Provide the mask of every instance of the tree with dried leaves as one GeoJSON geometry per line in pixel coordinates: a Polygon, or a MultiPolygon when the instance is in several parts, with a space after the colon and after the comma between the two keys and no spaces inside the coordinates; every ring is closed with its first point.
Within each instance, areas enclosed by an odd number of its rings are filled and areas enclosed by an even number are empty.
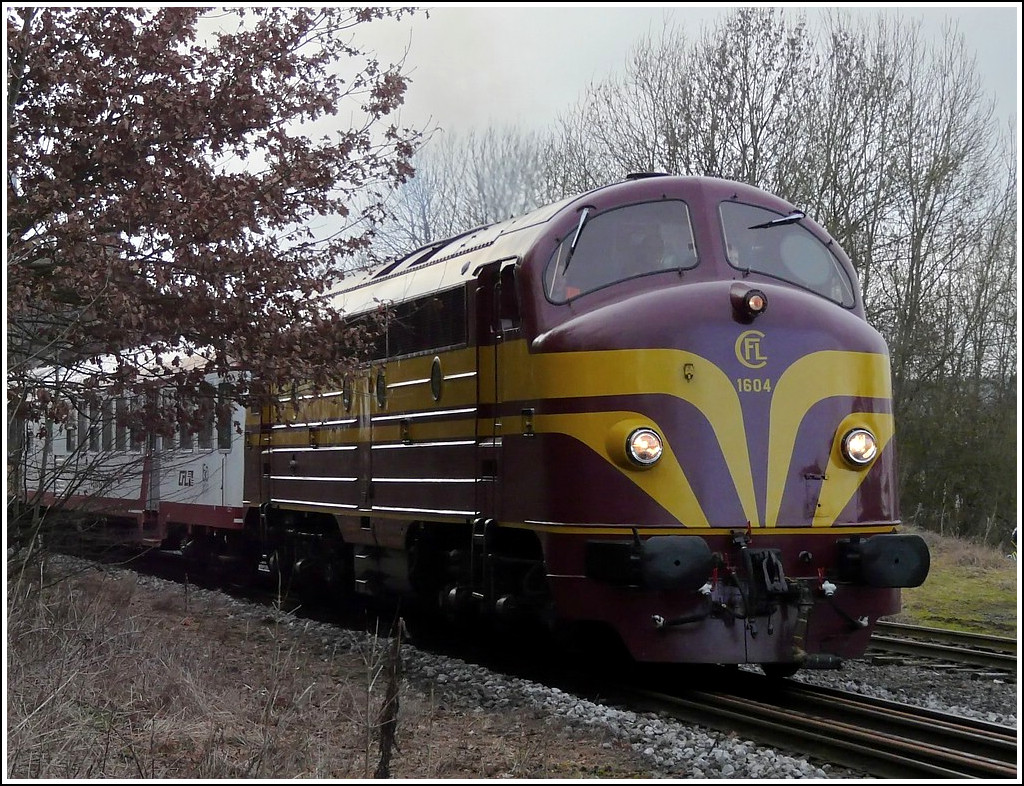
{"type": "MultiPolygon", "coordinates": [[[[412,9],[327,7],[201,9],[193,7],[81,7],[5,7],[7,55],[7,378],[9,415],[59,422],[97,405],[99,398],[157,387],[195,393],[202,378],[243,368],[252,374],[232,377],[234,399],[259,396],[301,380],[317,388],[336,383],[360,347],[360,335],[320,298],[351,254],[366,247],[389,190],[407,179],[420,132],[391,125],[387,117],[403,102],[407,81],[399,65],[383,65],[354,41],[360,26],[403,18],[412,9]],[[36,368],[57,363],[84,371],[56,395],[33,382],[36,368]]],[[[144,417],[202,421],[179,406],[176,412],[145,411],[144,417]]]]}

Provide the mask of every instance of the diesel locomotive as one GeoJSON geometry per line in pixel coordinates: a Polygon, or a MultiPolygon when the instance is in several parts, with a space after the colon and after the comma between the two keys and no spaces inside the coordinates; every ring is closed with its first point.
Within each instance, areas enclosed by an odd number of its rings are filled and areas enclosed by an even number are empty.
{"type": "Polygon", "coordinates": [[[386,308],[386,322],[370,355],[336,391],[297,396],[298,405],[235,410],[244,431],[222,427],[130,445],[100,415],[49,447],[52,468],[71,466],[70,454],[140,458],[111,486],[72,494],[126,523],[125,538],[221,560],[238,560],[338,597],[395,597],[412,612],[466,621],[529,618],[561,630],[600,629],[615,635],[636,662],[754,664],[781,675],[803,668],[833,668],[865,651],[876,619],[899,612],[901,588],[921,585],[929,570],[929,552],[922,538],[901,532],[888,351],[882,337],[867,323],[854,266],[827,232],[795,206],[756,187],[721,179],[640,174],[500,223],[478,227],[341,282],[329,297],[355,324],[386,308]]]}

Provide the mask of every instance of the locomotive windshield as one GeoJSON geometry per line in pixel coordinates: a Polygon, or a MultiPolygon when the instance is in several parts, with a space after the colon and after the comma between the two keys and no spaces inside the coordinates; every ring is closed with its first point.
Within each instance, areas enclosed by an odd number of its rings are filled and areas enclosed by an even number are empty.
{"type": "Polygon", "coordinates": [[[688,208],[681,200],[663,200],[618,208],[598,215],[587,214],[559,244],[548,264],[545,274],[545,291],[552,302],[563,303],[575,297],[630,278],[658,272],[691,268],[698,263],[688,208]]]}
{"type": "Polygon", "coordinates": [[[783,216],[763,208],[732,202],[723,202],[720,209],[729,263],[736,268],[763,273],[810,290],[846,307],[854,306],[853,286],[841,263],[822,242],[799,223],[804,214],[798,212],[783,216]]]}

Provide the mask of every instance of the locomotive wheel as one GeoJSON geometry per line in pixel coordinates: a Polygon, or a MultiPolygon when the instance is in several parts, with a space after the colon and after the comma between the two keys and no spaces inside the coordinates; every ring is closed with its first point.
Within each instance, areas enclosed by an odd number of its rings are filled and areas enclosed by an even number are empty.
{"type": "Polygon", "coordinates": [[[276,546],[270,553],[267,562],[271,575],[275,582],[281,582],[288,583],[291,578],[293,567],[293,557],[290,549],[285,545],[276,546]]]}
{"type": "Polygon", "coordinates": [[[437,609],[421,602],[414,602],[404,606],[400,611],[408,637],[413,643],[427,648],[441,643],[451,637],[451,625],[442,612],[437,609]]]}
{"type": "Polygon", "coordinates": [[[760,665],[766,677],[774,680],[787,678],[792,676],[798,672],[801,664],[789,662],[775,662],[773,663],[764,663],[760,665]]]}
{"type": "Polygon", "coordinates": [[[208,545],[202,536],[195,536],[184,541],[181,546],[181,550],[186,568],[187,573],[198,578],[207,576],[209,564],[208,545]]]}

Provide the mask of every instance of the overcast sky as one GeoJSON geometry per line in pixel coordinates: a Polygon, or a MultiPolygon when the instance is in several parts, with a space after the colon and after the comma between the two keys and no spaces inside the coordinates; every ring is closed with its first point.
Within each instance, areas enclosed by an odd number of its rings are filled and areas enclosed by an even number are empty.
{"type": "MultiPolygon", "coordinates": [[[[692,39],[736,7],[730,4],[689,4],[633,5],[611,4],[491,4],[486,6],[454,3],[431,7],[428,19],[422,12],[399,22],[386,21],[359,27],[358,42],[374,47],[382,61],[394,61],[407,46],[406,69],[412,80],[401,116],[402,124],[419,128],[434,124],[457,134],[473,128],[516,126],[523,130],[546,128],[560,113],[576,103],[590,83],[623,72],[628,53],[641,37],[649,34],[656,39],[667,22],[676,24],[692,39]]],[[[1021,4],[999,3],[972,5],[903,4],[900,8],[836,3],[785,6],[787,15],[804,13],[812,25],[827,9],[840,8],[853,17],[866,19],[883,14],[923,20],[923,31],[941,41],[944,22],[952,21],[964,36],[968,51],[977,54],[977,64],[986,92],[996,99],[996,115],[1002,119],[1019,116],[1021,4]]]]}

